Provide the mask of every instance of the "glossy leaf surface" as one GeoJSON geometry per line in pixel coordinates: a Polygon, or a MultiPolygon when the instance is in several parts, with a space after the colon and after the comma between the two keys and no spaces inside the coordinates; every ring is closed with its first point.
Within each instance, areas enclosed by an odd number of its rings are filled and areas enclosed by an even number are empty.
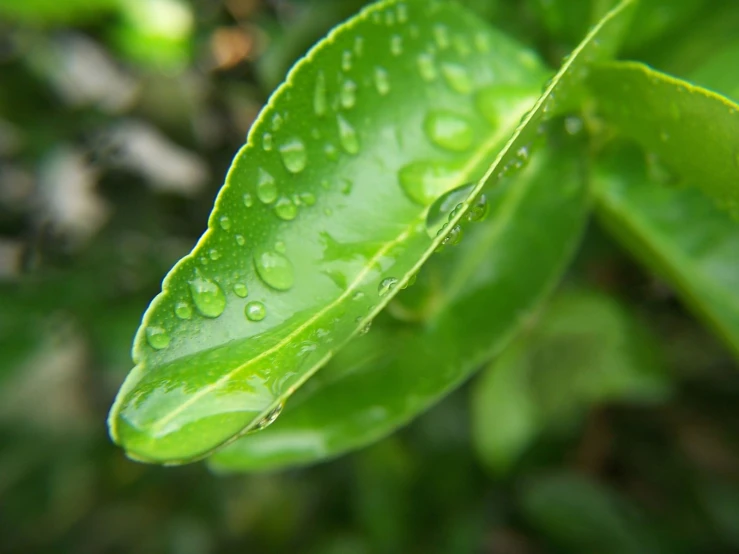
{"type": "Polygon", "coordinates": [[[329,35],[296,65],[251,129],[247,144],[235,159],[209,221],[209,228],[192,253],[179,262],[164,281],[162,293],[152,302],[136,338],[133,354],[136,365],[120,392],[110,416],[111,435],[134,457],[149,461],[187,461],[200,457],[242,432],[261,427],[271,419],[287,397],[384,306],[445,237],[429,238],[423,221],[430,203],[448,189],[479,178],[537,95],[545,73],[533,54],[488,28],[457,5],[419,1],[377,3],[329,35]]]}
{"type": "Polygon", "coordinates": [[[407,292],[426,291],[424,323],[382,325],[350,344],[338,357],[299,392],[276,423],[265,431],[245,437],[213,455],[211,465],[222,470],[258,470],[311,462],[363,446],[393,431],[453,389],[508,342],[562,274],[584,227],[588,207],[585,180],[575,161],[561,152],[550,152],[534,159],[531,166],[492,190],[490,214],[485,222],[470,225],[461,243],[444,251],[423,268],[417,284],[407,292]]]}
{"type": "Polygon", "coordinates": [[[722,96],[653,70],[641,64],[632,62],[610,62],[591,70],[589,82],[598,100],[602,114],[621,131],[654,154],[681,177],[717,200],[723,208],[739,214],[739,106],[722,96]]]}
{"type": "Polygon", "coordinates": [[[480,458],[492,472],[502,474],[509,470],[533,441],[547,431],[567,431],[591,405],[609,402],[651,402],[663,400],[669,391],[669,379],[665,372],[653,338],[633,315],[616,301],[602,294],[588,291],[572,291],[560,294],[545,309],[531,329],[518,339],[483,373],[473,389],[472,406],[473,437],[480,458]]]}
{"type": "Polygon", "coordinates": [[[594,174],[594,191],[599,214],[608,228],[645,264],[675,287],[685,302],[712,328],[720,335],[735,354],[739,357],[739,224],[727,214],[717,209],[713,202],[698,191],[690,188],[670,188],[650,180],[648,168],[637,152],[623,152],[609,156],[594,174]]]}

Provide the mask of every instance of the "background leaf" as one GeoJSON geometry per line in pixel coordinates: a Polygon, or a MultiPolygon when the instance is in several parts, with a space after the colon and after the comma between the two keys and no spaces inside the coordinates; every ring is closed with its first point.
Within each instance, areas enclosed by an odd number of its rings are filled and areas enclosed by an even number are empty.
{"type": "Polygon", "coordinates": [[[430,312],[425,322],[405,325],[389,323],[356,340],[325,369],[299,393],[276,423],[262,432],[245,437],[213,455],[211,465],[220,470],[244,470],[267,469],[314,461],[365,445],[393,431],[453,389],[506,344],[559,278],[581,234],[587,213],[586,189],[576,161],[557,150],[535,158],[529,168],[494,189],[489,220],[473,229],[455,249],[440,254],[420,275],[431,295],[427,303],[430,312]],[[547,220],[546,231],[538,223],[547,220]]]}
{"type": "Polygon", "coordinates": [[[656,71],[635,62],[613,62],[593,68],[589,78],[589,82],[597,99],[601,113],[624,134],[637,141],[688,182],[698,187],[718,201],[722,208],[739,215],[739,106],[719,95],[656,71]]]}

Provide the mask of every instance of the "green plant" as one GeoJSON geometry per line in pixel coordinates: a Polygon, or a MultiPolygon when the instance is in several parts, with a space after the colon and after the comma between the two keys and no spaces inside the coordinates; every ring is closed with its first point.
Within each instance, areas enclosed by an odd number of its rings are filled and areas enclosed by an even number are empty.
{"type": "MultiPolygon", "coordinates": [[[[736,270],[739,230],[731,217],[739,208],[739,107],[728,98],[634,62],[612,61],[621,46],[633,52],[691,16],[698,2],[622,2],[607,12],[609,2],[592,3],[597,23],[552,77],[534,52],[484,23],[457,3],[413,0],[378,2],[335,30],[299,62],[262,112],[230,170],[201,241],[172,270],[146,313],[133,348],[135,367],[121,389],[110,415],[111,436],[136,460],[180,464],[209,456],[213,467],[229,470],[267,469],[310,462],[346,452],[380,438],[417,415],[498,354],[520,333],[535,326],[544,301],[561,279],[584,230],[589,213],[594,210],[625,246],[677,288],[689,305],[739,353],[739,276],[736,270]]],[[[564,2],[534,3],[555,36],[573,37],[582,18],[553,16],[571,8],[564,2]]],[[[701,63],[701,83],[710,87],[719,74],[701,63]]],[[[530,340],[554,340],[543,330],[530,340]]],[[[501,359],[510,365],[515,352],[501,359]]]]}

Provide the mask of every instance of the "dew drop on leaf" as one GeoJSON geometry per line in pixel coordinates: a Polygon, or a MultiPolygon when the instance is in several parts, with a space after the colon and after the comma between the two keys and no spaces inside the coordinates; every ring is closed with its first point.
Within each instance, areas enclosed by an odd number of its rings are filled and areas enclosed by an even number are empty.
{"type": "MultiPolygon", "coordinates": [[[[361,336],[365,335],[370,331],[372,323],[371,319],[359,329],[358,334],[361,336]]],[[[359,318],[360,323],[362,318],[359,318]]]]}
{"type": "Polygon", "coordinates": [[[278,192],[275,180],[272,175],[262,168],[259,168],[256,190],[256,194],[260,201],[266,204],[269,204],[273,202],[277,199],[278,192]]]}
{"type": "Polygon", "coordinates": [[[279,147],[280,154],[284,165],[287,170],[294,174],[300,173],[306,166],[307,162],[307,157],[304,143],[299,139],[295,137],[288,140],[279,147]]]}
{"type": "Polygon", "coordinates": [[[166,348],[170,343],[170,337],[163,328],[156,326],[151,326],[146,328],[146,338],[150,346],[156,350],[160,350],[166,348]]]}
{"type": "Polygon", "coordinates": [[[468,94],[472,91],[473,85],[467,70],[461,65],[450,62],[446,62],[441,64],[441,71],[445,80],[451,89],[461,94],[468,94]]]}
{"type": "Polygon", "coordinates": [[[352,66],[352,53],[346,49],[342,54],[342,58],[341,65],[343,71],[347,72],[351,70],[352,66]]]}
{"type": "Polygon", "coordinates": [[[192,315],[192,308],[188,303],[184,302],[177,302],[174,308],[174,313],[178,318],[183,320],[187,320],[191,319],[192,315]]]}
{"type": "Polygon", "coordinates": [[[266,309],[263,303],[258,301],[254,301],[248,303],[245,308],[245,315],[248,320],[255,322],[262,321],[266,316],[266,309]]]}
{"type": "Polygon", "coordinates": [[[200,314],[209,318],[215,318],[221,315],[225,309],[226,301],[225,295],[221,288],[214,282],[201,276],[197,271],[196,277],[188,283],[195,307],[200,314]]]}
{"type": "Polygon", "coordinates": [[[358,57],[362,56],[364,49],[364,38],[360,36],[356,36],[354,41],[353,50],[357,57],[358,57]]]}
{"type": "Polygon", "coordinates": [[[378,66],[374,70],[374,81],[375,87],[378,92],[382,97],[388,94],[390,90],[389,76],[387,71],[383,68],[378,66]]]}
{"type": "Polygon", "coordinates": [[[445,50],[449,47],[450,43],[448,30],[446,26],[441,24],[437,24],[434,28],[433,32],[435,41],[437,45],[441,50],[445,50]]]}
{"type": "Polygon", "coordinates": [[[283,409],[284,403],[281,402],[272,410],[259,421],[253,429],[253,431],[260,431],[264,429],[276,421],[283,409]]]}
{"type": "Polygon", "coordinates": [[[280,197],[275,206],[275,212],[277,216],[281,219],[285,221],[290,221],[294,219],[297,215],[297,207],[289,198],[285,197],[280,197]]]}
{"type": "Polygon", "coordinates": [[[402,37],[399,35],[394,35],[391,37],[390,48],[391,53],[395,56],[400,56],[403,52],[403,46],[402,37]]]}
{"type": "Polygon", "coordinates": [[[233,290],[236,295],[241,298],[244,298],[248,296],[248,289],[246,285],[242,283],[237,283],[233,285],[233,290]]]}
{"type": "Polygon", "coordinates": [[[348,154],[357,154],[359,151],[359,142],[356,131],[352,125],[341,116],[337,116],[340,142],[343,148],[348,154]]]}
{"type": "Polygon", "coordinates": [[[449,189],[457,176],[457,171],[440,162],[430,161],[419,161],[407,165],[401,168],[398,176],[401,187],[407,196],[416,203],[423,206],[429,205],[437,198],[449,189]]]}
{"type": "Polygon", "coordinates": [[[244,246],[246,242],[245,237],[242,235],[238,234],[236,235],[235,236],[235,240],[239,247],[240,246],[244,246]]]}
{"type": "Polygon", "coordinates": [[[380,297],[383,297],[390,293],[392,289],[397,285],[398,279],[391,277],[383,279],[380,283],[378,287],[378,293],[380,297]]]}
{"type": "Polygon", "coordinates": [[[464,203],[474,188],[474,183],[470,183],[450,190],[441,196],[432,204],[427,213],[426,222],[426,228],[428,236],[432,238],[436,237],[448,221],[451,213],[456,209],[458,205],[464,203]]]}
{"type": "Polygon", "coordinates": [[[283,121],[282,117],[279,113],[275,113],[272,118],[271,126],[273,131],[276,131],[280,129],[282,125],[283,121]]]}
{"type": "Polygon", "coordinates": [[[292,264],[283,254],[267,251],[256,255],[254,259],[256,269],[259,276],[265,284],[274,289],[282,291],[288,290],[293,286],[294,280],[294,272],[292,264]]]}
{"type": "MultiPolygon", "coordinates": [[[[459,225],[455,225],[448,233],[443,240],[441,244],[444,246],[451,246],[456,245],[460,243],[463,237],[463,230],[459,225]]],[[[443,229],[439,231],[439,234],[442,234],[444,230],[443,229]]]]}
{"type": "Polygon", "coordinates": [[[324,73],[320,70],[316,77],[314,96],[314,111],[317,116],[324,116],[327,110],[327,93],[324,73]]]}
{"type": "Polygon", "coordinates": [[[209,250],[209,255],[210,259],[214,261],[218,260],[221,256],[220,251],[214,248],[209,250]]]}
{"type": "Polygon", "coordinates": [[[273,146],[273,138],[271,133],[267,132],[265,132],[262,137],[262,144],[263,150],[267,151],[271,151],[273,146]]]}
{"type": "Polygon", "coordinates": [[[406,23],[408,20],[408,10],[406,5],[400,2],[396,7],[397,18],[399,23],[406,23]]]}
{"type": "Polygon", "coordinates": [[[417,61],[419,72],[422,79],[427,82],[431,82],[435,80],[438,75],[433,55],[428,53],[423,53],[418,56],[417,61]]]}
{"type": "Polygon", "coordinates": [[[225,231],[229,230],[231,227],[231,221],[229,217],[225,215],[221,217],[219,221],[221,228],[225,231]]]}
{"type": "Polygon", "coordinates": [[[283,255],[286,251],[286,246],[284,242],[282,241],[277,241],[274,247],[275,251],[283,255]]]}
{"type": "Polygon", "coordinates": [[[485,220],[489,213],[489,205],[486,197],[483,193],[470,208],[466,216],[467,220],[471,222],[479,222],[485,220]]]}
{"type": "Polygon", "coordinates": [[[349,109],[353,108],[356,102],[356,92],[357,86],[355,82],[351,80],[345,80],[342,85],[340,94],[340,98],[341,106],[345,109],[349,109]]]}
{"type": "Polygon", "coordinates": [[[472,127],[466,119],[450,111],[442,110],[434,110],[427,115],[423,124],[425,133],[432,143],[446,150],[457,152],[462,152],[468,150],[472,144],[474,137],[472,127]]]}
{"type": "Polygon", "coordinates": [[[243,202],[245,207],[249,208],[253,206],[254,200],[251,194],[247,192],[243,196],[243,202]]]}
{"type": "Polygon", "coordinates": [[[314,194],[310,192],[304,192],[299,195],[300,200],[307,206],[311,206],[315,205],[316,201],[316,198],[314,194]]]}

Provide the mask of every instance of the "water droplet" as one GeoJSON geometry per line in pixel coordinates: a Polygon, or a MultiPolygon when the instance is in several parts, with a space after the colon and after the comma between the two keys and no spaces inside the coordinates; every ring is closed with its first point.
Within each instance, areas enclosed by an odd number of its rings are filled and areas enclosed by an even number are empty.
{"type": "Polygon", "coordinates": [[[414,285],[417,279],[418,275],[418,273],[414,273],[407,281],[402,287],[402,289],[406,289],[414,285]]]}
{"type": "Polygon", "coordinates": [[[428,211],[426,219],[426,228],[428,235],[432,238],[437,236],[440,230],[444,228],[450,217],[450,214],[456,209],[459,204],[463,204],[468,198],[475,186],[474,183],[470,183],[450,190],[438,198],[431,206],[428,211]]]}
{"type": "Polygon", "coordinates": [[[245,308],[245,315],[248,320],[255,322],[262,321],[266,316],[266,309],[263,303],[258,301],[252,301],[247,304],[245,308]]]}
{"type": "Polygon", "coordinates": [[[397,285],[398,279],[391,277],[383,279],[380,283],[378,287],[378,293],[380,297],[383,297],[390,293],[395,286],[397,285]]]}
{"type": "Polygon", "coordinates": [[[356,55],[358,57],[362,56],[364,47],[364,41],[363,37],[359,36],[355,37],[353,48],[356,55]]]}
{"type": "Polygon", "coordinates": [[[482,89],[476,94],[475,105],[490,125],[497,127],[502,120],[512,119],[520,114],[524,114],[526,110],[532,106],[538,93],[535,89],[515,85],[494,85],[482,89]]]}
{"type": "Polygon", "coordinates": [[[284,242],[282,241],[277,241],[274,247],[275,251],[283,255],[286,251],[286,246],[284,242]]]}
{"type": "Polygon", "coordinates": [[[418,55],[417,61],[419,72],[423,80],[427,82],[434,81],[438,75],[433,55],[426,53],[418,55]]]}
{"type": "Polygon", "coordinates": [[[578,134],[582,131],[583,127],[583,121],[580,117],[576,116],[569,116],[565,118],[564,126],[565,124],[565,130],[568,134],[573,136],[578,134]]]}
{"type": "Polygon", "coordinates": [[[529,147],[527,146],[521,146],[516,152],[516,156],[521,163],[525,163],[528,159],[530,154],[529,147]]]}
{"type": "Polygon", "coordinates": [[[192,316],[192,308],[188,303],[184,302],[178,302],[174,308],[175,315],[180,319],[185,320],[189,320],[192,316]]]}
{"type": "Polygon", "coordinates": [[[387,71],[383,68],[378,66],[374,70],[374,83],[376,89],[380,95],[385,96],[390,90],[389,76],[387,71]]]}
{"type": "Polygon", "coordinates": [[[359,143],[356,131],[346,119],[339,115],[337,117],[340,141],[343,148],[348,154],[357,154],[359,151],[359,143]]]}
{"type": "MultiPolygon", "coordinates": [[[[370,330],[372,325],[372,321],[371,320],[367,322],[359,329],[358,334],[360,336],[366,335],[370,330]]],[[[358,318],[358,323],[360,323],[362,319],[362,317],[358,318]]]]}
{"type": "Polygon", "coordinates": [[[389,10],[388,9],[385,13],[385,22],[387,26],[391,26],[395,24],[395,13],[389,10]]]}
{"type": "Polygon", "coordinates": [[[399,35],[394,35],[391,39],[390,48],[391,53],[395,56],[400,56],[403,52],[403,46],[402,37],[399,35]]]}
{"type": "Polygon", "coordinates": [[[247,192],[243,196],[243,201],[244,205],[248,208],[252,207],[254,202],[253,198],[251,194],[247,192]]]}
{"type": "Polygon", "coordinates": [[[342,59],[341,64],[342,70],[346,72],[351,70],[352,64],[352,53],[346,49],[342,54],[342,59]]]}
{"type": "Polygon", "coordinates": [[[278,192],[274,177],[263,168],[259,168],[256,189],[256,194],[260,201],[266,204],[269,204],[273,202],[277,199],[278,192]]]}
{"type": "Polygon", "coordinates": [[[201,276],[197,271],[195,278],[189,282],[190,291],[196,308],[201,315],[210,318],[215,318],[221,315],[225,309],[226,301],[225,295],[221,288],[214,282],[201,276]]]}
{"type": "Polygon", "coordinates": [[[399,23],[404,23],[408,21],[408,7],[404,4],[401,3],[396,6],[396,10],[397,18],[399,23]]]}
{"type": "Polygon", "coordinates": [[[233,285],[233,290],[236,295],[241,298],[244,298],[248,296],[248,289],[246,285],[242,283],[237,283],[233,285]]]}
{"type": "Polygon", "coordinates": [[[488,216],[490,208],[485,195],[481,194],[477,200],[470,208],[466,216],[468,221],[473,222],[479,222],[484,220],[488,216]]]}
{"type": "Polygon", "coordinates": [[[146,338],[150,346],[156,350],[160,350],[166,348],[170,343],[170,337],[162,327],[154,326],[146,327],[146,338]]]}
{"type": "Polygon", "coordinates": [[[333,144],[327,143],[324,147],[324,152],[326,156],[329,160],[336,161],[339,155],[337,148],[333,144]]]}
{"type": "Polygon", "coordinates": [[[297,207],[289,198],[285,197],[281,197],[275,205],[275,212],[277,216],[281,219],[285,221],[290,221],[294,219],[297,215],[297,207]]]}
{"type": "Polygon", "coordinates": [[[293,286],[294,280],[294,272],[292,264],[284,255],[274,252],[263,252],[256,256],[254,260],[256,269],[259,276],[267,285],[274,289],[282,291],[288,290],[293,286]]]}
{"type": "Polygon", "coordinates": [[[448,30],[446,26],[439,24],[434,27],[433,33],[435,41],[437,45],[441,50],[445,50],[449,47],[450,43],[448,30]]]}
{"type": "Polygon", "coordinates": [[[218,260],[221,256],[220,252],[216,249],[214,248],[209,250],[209,255],[210,259],[214,261],[218,260]]]}
{"type": "Polygon", "coordinates": [[[271,133],[267,132],[265,132],[262,137],[262,144],[263,150],[267,151],[271,151],[273,146],[273,137],[271,133]]]}
{"type": "Polygon", "coordinates": [[[316,201],[316,198],[314,194],[310,192],[304,192],[299,195],[300,200],[307,206],[311,206],[315,205],[316,201]]]}
{"type": "Polygon", "coordinates": [[[471,80],[465,68],[458,64],[450,62],[446,62],[441,65],[441,71],[449,87],[461,94],[468,94],[472,91],[473,85],[471,80]]]}
{"type": "Polygon", "coordinates": [[[306,166],[307,160],[305,146],[301,140],[295,137],[282,144],[279,148],[283,163],[288,171],[294,174],[300,173],[306,166]]]}
{"type": "MultiPolygon", "coordinates": [[[[446,246],[452,246],[456,245],[460,243],[463,237],[463,231],[459,225],[455,225],[447,234],[442,241],[441,245],[446,246]]],[[[444,232],[444,228],[438,232],[441,234],[444,232]]]]}
{"type": "Polygon", "coordinates": [[[221,228],[225,231],[229,230],[231,227],[231,221],[229,217],[225,215],[221,217],[219,221],[221,228]]]}
{"type": "Polygon", "coordinates": [[[355,301],[362,300],[360,299],[364,298],[364,294],[363,292],[358,290],[352,295],[352,299],[355,301]]]}
{"type": "Polygon", "coordinates": [[[325,79],[323,71],[319,71],[316,77],[314,96],[314,112],[318,117],[325,115],[327,108],[327,95],[325,79]]]}
{"type": "Polygon", "coordinates": [[[236,243],[240,246],[244,246],[246,241],[244,236],[239,234],[238,233],[235,237],[236,243]]]}
{"type": "Polygon", "coordinates": [[[468,121],[462,117],[450,111],[442,110],[429,112],[424,121],[424,131],[432,142],[436,145],[447,150],[458,152],[466,151],[472,144],[474,137],[472,127],[468,121]]]}
{"type": "Polygon", "coordinates": [[[276,421],[283,409],[285,403],[281,403],[279,404],[259,421],[253,429],[253,431],[260,431],[264,429],[276,421]]]}
{"type": "Polygon", "coordinates": [[[273,131],[276,131],[280,129],[282,125],[283,121],[282,117],[279,113],[275,113],[272,118],[271,125],[273,131]]]}
{"type": "Polygon", "coordinates": [[[357,87],[356,83],[351,80],[347,80],[343,82],[340,93],[340,98],[341,106],[345,109],[350,109],[355,106],[356,100],[356,91],[357,87]]]}
{"type": "Polygon", "coordinates": [[[421,161],[405,165],[399,172],[399,180],[402,188],[409,198],[420,205],[425,206],[429,204],[449,189],[456,179],[458,174],[455,170],[440,162],[432,161],[421,161]]]}

